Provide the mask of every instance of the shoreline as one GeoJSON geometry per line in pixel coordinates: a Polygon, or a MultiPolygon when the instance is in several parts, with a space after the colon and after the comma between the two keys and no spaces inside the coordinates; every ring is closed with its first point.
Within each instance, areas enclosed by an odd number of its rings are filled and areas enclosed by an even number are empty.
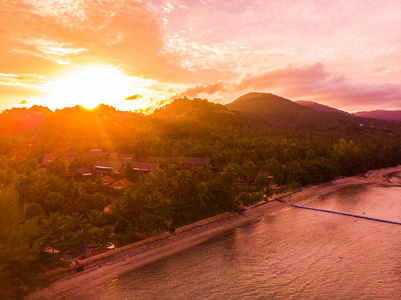
{"type": "Polygon", "coordinates": [[[134,269],[181,252],[191,248],[223,233],[244,226],[255,223],[270,215],[277,214],[284,209],[290,209],[290,203],[306,203],[335,190],[358,184],[365,184],[382,183],[393,185],[386,176],[392,173],[401,172],[401,166],[370,171],[363,175],[338,179],[331,182],[319,185],[306,187],[299,191],[278,197],[270,201],[263,201],[246,208],[244,214],[232,213],[225,213],[176,229],[174,235],[166,232],[133,244],[121,247],[86,259],[80,262],[85,269],[81,272],[77,272],[74,267],[64,270],[53,272],[58,278],[47,287],[30,294],[26,299],[45,299],[49,298],[60,299],[73,296],[124,274],[134,269]],[[284,202],[275,201],[280,199],[284,202]]]}

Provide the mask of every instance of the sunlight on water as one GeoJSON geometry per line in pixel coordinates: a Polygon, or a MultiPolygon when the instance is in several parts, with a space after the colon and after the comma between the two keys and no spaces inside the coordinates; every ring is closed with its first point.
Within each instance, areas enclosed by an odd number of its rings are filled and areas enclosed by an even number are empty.
{"type": "MultiPolygon", "coordinates": [[[[147,265],[106,283],[86,294],[75,298],[90,299],[254,299],[260,298],[279,299],[362,299],[383,298],[394,299],[394,295],[401,295],[401,226],[321,212],[298,209],[289,209],[263,219],[258,223],[237,229],[170,258],[147,265]]],[[[345,188],[335,192],[323,195],[308,204],[309,206],[386,219],[401,221],[401,188],[362,185],[345,188]]]]}

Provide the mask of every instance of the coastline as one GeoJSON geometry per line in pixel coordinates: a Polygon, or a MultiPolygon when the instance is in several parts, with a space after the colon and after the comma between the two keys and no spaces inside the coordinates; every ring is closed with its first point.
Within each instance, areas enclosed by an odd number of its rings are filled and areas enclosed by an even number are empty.
{"type": "Polygon", "coordinates": [[[345,187],[360,184],[384,183],[392,184],[386,176],[391,173],[401,172],[401,166],[370,171],[363,175],[338,179],[332,182],[304,188],[301,191],[280,197],[283,202],[276,201],[262,202],[246,208],[245,214],[231,213],[226,213],[177,229],[175,234],[163,233],[148,239],[113,250],[87,259],[81,262],[84,267],[83,272],[77,272],[74,267],[60,272],[56,280],[46,288],[36,291],[28,296],[28,299],[45,299],[49,298],[58,299],[67,298],[96,286],[146,264],[165,258],[193,247],[225,232],[260,221],[267,216],[279,213],[283,210],[290,209],[289,203],[304,203],[314,200],[323,195],[345,187]]]}

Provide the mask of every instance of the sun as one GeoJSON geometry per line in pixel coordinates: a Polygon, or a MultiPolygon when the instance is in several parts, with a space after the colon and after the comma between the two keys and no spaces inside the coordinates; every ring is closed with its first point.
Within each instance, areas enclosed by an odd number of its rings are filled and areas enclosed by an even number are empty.
{"type": "MultiPolygon", "coordinates": [[[[49,106],[60,108],[70,106],[81,105],[86,108],[91,109],[102,103],[117,107],[127,105],[123,100],[128,96],[136,94],[143,94],[148,92],[146,85],[140,78],[130,77],[125,74],[116,68],[104,66],[82,66],[63,74],[56,78],[48,84],[47,91],[51,102],[49,106]]],[[[135,106],[141,106],[140,100],[135,102],[135,106]]]]}

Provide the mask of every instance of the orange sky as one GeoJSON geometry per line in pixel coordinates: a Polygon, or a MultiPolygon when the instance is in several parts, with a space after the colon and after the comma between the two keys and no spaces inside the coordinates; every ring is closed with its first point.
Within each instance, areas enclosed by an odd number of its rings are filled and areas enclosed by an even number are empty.
{"type": "Polygon", "coordinates": [[[295,100],[311,100],[349,111],[381,109],[401,109],[401,2],[397,0],[368,1],[360,0],[315,0],[285,1],[235,0],[230,1],[196,0],[99,0],[95,1],[73,0],[0,0],[0,110],[12,107],[28,107],[35,104],[47,106],[53,109],[80,104],[90,108],[99,103],[110,104],[119,109],[130,110],[157,106],[176,96],[200,97],[224,104],[249,91],[271,92],[295,100]]]}

